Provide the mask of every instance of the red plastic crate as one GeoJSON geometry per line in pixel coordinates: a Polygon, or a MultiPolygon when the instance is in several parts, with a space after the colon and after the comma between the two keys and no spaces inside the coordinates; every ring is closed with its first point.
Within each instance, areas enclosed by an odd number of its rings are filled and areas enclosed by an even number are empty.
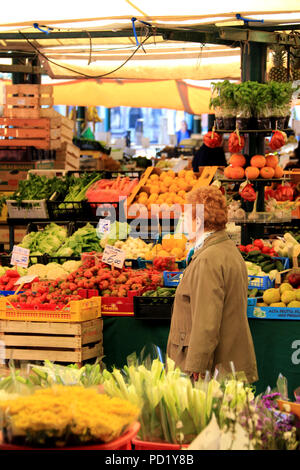
{"type": "Polygon", "coordinates": [[[137,434],[140,428],[140,423],[135,421],[124,434],[117,439],[105,444],[84,445],[75,447],[66,447],[44,448],[42,447],[36,448],[25,446],[21,446],[9,444],[4,443],[0,444],[0,450],[44,450],[86,450],[132,450],[131,442],[137,434]]]}

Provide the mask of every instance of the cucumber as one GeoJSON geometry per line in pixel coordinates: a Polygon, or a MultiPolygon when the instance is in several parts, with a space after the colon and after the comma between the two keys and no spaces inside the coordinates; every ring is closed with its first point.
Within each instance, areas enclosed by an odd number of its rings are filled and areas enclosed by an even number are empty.
{"type": "Polygon", "coordinates": [[[263,269],[263,270],[265,273],[269,273],[270,271],[274,269],[274,264],[272,263],[268,263],[270,264],[265,265],[263,269]]]}
{"type": "Polygon", "coordinates": [[[252,250],[254,251],[250,251],[247,255],[247,256],[252,258],[260,255],[262,253],[258,250],[252,250]]]}
{"type": "Polygon", "coordinates": [[[280,272],[284,270],[284,267],[281,261],[280,260],[276,260],[275,265],[277,270],[280,272]]]}

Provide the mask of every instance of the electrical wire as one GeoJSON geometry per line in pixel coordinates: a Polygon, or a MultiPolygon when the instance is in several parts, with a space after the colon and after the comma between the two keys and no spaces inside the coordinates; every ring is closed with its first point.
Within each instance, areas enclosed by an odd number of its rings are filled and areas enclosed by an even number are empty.
{"type": "Polygon", "coordinates": [[[145,39],[141,42],[139,44],[130,56],[119,66],[113,70],[104,74],[100,75],[88,75],[81,72],[75,70],[69,67],[61,65],[50,59],[37,48],[25,35],[22,31],[19,30],[19,32],[24,38],[31,47],[42,57],[48,62],[51,63],[56,66],[75,73],[78,75],[82,76],[89,79],[99,79],[105,77],[114,73],[119,70],[127,64],[133,57],[136,53],[151,36],[151,32],[150,34],[148,30],[148,33],[145,39]]]}

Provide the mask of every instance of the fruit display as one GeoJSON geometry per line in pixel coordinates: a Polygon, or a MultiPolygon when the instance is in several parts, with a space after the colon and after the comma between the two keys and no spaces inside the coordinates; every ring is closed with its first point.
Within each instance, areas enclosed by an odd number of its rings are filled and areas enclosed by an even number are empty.
{"type": "Polygon", "coordinates": [[[242,154],[234,153],[230,158],[229,162],[229,166],[224,169],[224,176],[229,179],[241,179],[245,178],[250,180],[254,180],[259,178],[262,179],[282,178],[283,174],[283,169],[280,167],[278,158],[275,154],[261,155],[253,155],[250,161],[250,166],[245,167],[246,163],[246,159],[242,154]]]}
{"type": "Polygon", "coordinates": [[[26,305],[37,305],[44,304],[55,305],[59,307],[67,304],[72,300],[81,300],[86,290],[92,290],[95,295],[100,295],[103,297],[127,297],[130,291],[136,291],[141,292],[154,289],[162,284],[162,273],[158,270],[154,268],[134,270],[130,268],[114,269],[99,260],[96,265],[95,258],[91,255],[90,257],[86,257],[81,266],[77,268],[66,276],[61,277],[57,277],[53,280],[42,280],[42,278],[35,282],[18,295],[18,303],[26,305]]]}
{"type": "Polygon", "coordinates": [[[108,396],[107,394],[99,393],[96,389],[77,386],[70,387],[62,385],[56,385],[47,388],[35,390],[31,395],[18,397],[10,400],[0,401],[0,409],[4,418],[3,427],[5,440],[11,443],[42,447],[58,447],[99,442],[110,442],[118,437],[138,418],[140,410],[137,406],[121,398],[108,396]]]}
{"type": "Polygon", "coordinates": [[[14,291],[15,289],[15,283],[17,282],[19,278],[27,274],[27,269],[18,267],[11,268],[7,267],[4,267],[0,266],[0,291],[14,291]]]}
{"type": "Polygon", "coordinates": [[[185,260],[188,253],[187,246],[188,240],[184,234],[179,234],[175,235],[171,234],[165,234],[162,238],[161,243],[156,244],[145,254],[144,258],[147,260],[152,260],[156,257],[174,257],[176,261],[180,261],[185,260]]]}
{"type": "Polygon", "coordinates": [[[146,206],[149,211],[153,208],[160,210],[168,209],[179,204],[181,206],[186,203],[186,194],[196,186],[197,182],[197,177],[192,170],[181,170],[176,174],[172,169],[167,171],[162,171],[159,173],[155,173],[151,174],[144,187],[141,188],[131,206],[132,210],[139,210],[139,205],[146,206]]]}
{"type": "MultiPolygon", "coordinates": [[[[283,282],[278,288],[274,288],[268,289],[264,292],[263,297],[263,301],[257,305],[261,306],[280,307],[296,308],[300,308],[300,291],[298,288],[294,288],[289,282],[283,282]]],[[[297,284],[299,287],[299,278],[297,284]]]]}
{"type": "Polygon", "coordinates": [[[131,179],[128,177],[122,177],[119,175],[115,180],[111,179],[102,179],[96,182],[90,186],[86,192],[86,196],[87,200],[91,203],[104,202],[118,202],[120,197],[124,197],[129,196],[134,189],[138,182],[138,178],[131,179]]]}

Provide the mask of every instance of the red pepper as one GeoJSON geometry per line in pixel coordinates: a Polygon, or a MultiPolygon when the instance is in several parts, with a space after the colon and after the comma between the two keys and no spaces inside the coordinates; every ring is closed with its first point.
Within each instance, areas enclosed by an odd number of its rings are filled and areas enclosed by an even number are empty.
{"type": "Polygon", "coordinates": [[[287,143],[287,137],[286,133],[282,132],[283,131],[276,130],[273,134],[269,143],[270,148],[274,151],[277,150],[283,146],[287,143]]]}
{"type": "Polygon", "coordinates": [[[239,190],[240,195],[244,200],[249,201],[255,201],[256,199],[256,193],[254,189],[252,184],[248,183],[250,184],[246,184],[240,192],[239,190]]]}
{"type": "Polygon", "coordinates": [[[231,153],[238,153],[243,149],[245,144],[245,140],[243,136],[240,136],[236,131],[232,133],[231,133],[228,140],[228,148],[231,153]]]}
{"type": "Polygon", "coordinates": [[[275,190],[271,187],[265,187],[265,199],[268,200],[271,198],[275,199],[276,194],[275,190]]]}
{"type": "Polygon", "coordinates": [[[206,134],[203,139],[204,144],[209,147],[212,148],[220,147],[222,144],[222,138],[220,135],[213,131],[211,131],[206,134]]]}
{"type": "Polygon", "coordinates": [[[294,190],[291,186],[287,185],[279,185],[276,190],[275,193],[275,197],[277,201],[293,201],[294,194],[294,190]]]}

